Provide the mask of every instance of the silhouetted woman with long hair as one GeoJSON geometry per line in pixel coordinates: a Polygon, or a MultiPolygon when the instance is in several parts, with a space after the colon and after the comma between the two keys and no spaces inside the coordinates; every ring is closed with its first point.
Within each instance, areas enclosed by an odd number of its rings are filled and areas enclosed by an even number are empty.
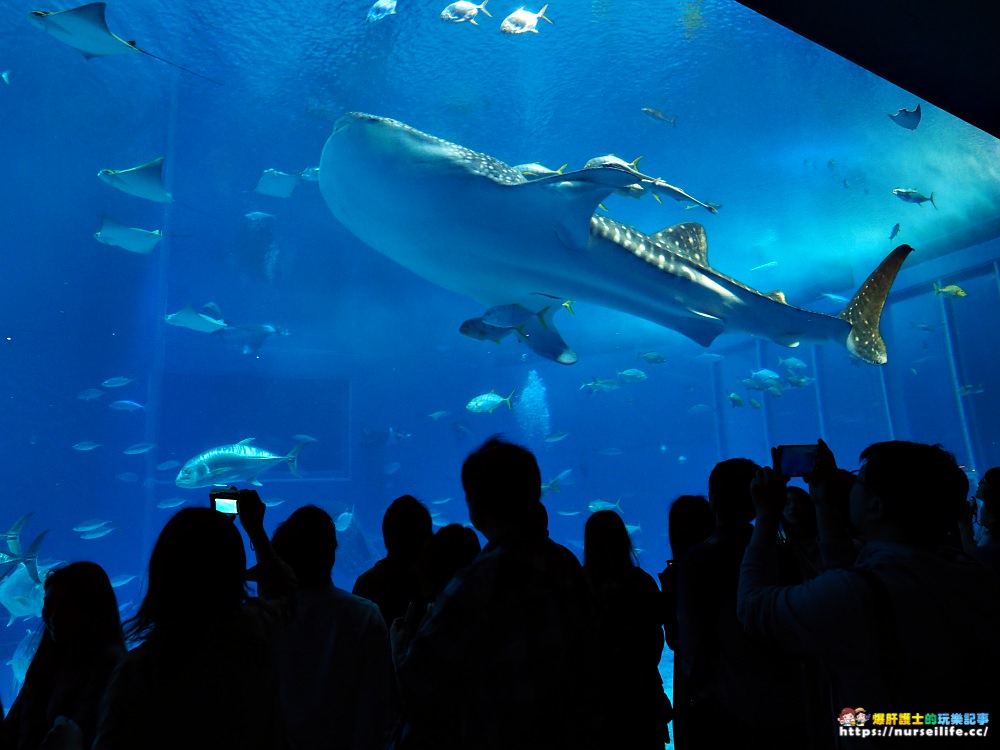
{"type": "Polygon", "coordinates": [[[671,714],[670,702],[663,690],[658,668],[663,646],[662,609],[659,589],[651,576],[638,567],[630,537],[622,519],[613,510],[595,512],[586,522],[584,542],[584,571],[594,596],[598,620],[599,647],[598,660],[601,694],[598,699],[603,711],[601,735],[597,747],[619,747],[631,750],[661,750],[669,737],[668,724],[671,714]]]}
{"type": "Polygon", "coordinates": [[[150,559],[147,592],[134,618],[127,622],[127,634],[141,643],[125,657],[110,684],[93,750],[168,750],[231,747],[243,750],[274,750],[284,745],[274,643],[289,615],[295,582],[278,563],[263,527],[264,506],[255,492],[243,490],[239,495],[239,518],[256,550],[261,587],[270,586],[278,595],[274,602],[248,597],[245,581],[246,561],[242,538],[231,517],[208,508],[184,508],[169,520],[159,536],[150,559]]]}
{"type": "Polygon", "coordinates": [[[114,669],[126,652],[115,594],[105,570],[93,562],[77,562],[52,571],[44,580],[45,595],[42,615],[44,627],[38,647],[27,671],[24,684],[5,721],[8,746],[12,750],[37,750],[60,715],[73,722],[80,730],[82,747],[89,748],[95,737],[101,699],[114,669]]]}

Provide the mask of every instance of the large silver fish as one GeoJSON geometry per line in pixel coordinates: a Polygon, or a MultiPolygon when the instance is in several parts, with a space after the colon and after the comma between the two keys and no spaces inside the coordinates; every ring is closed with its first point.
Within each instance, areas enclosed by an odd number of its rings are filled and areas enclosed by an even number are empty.
{"type": "Polygon", "coordinates": [[[257,477],[278,463],[287,462],[290,470],[294,476],[298,476],[297,456],[306,442],[298,444],[285,456],[277,455],[250,445],[254,438],[247,438],[235,444],[214,447],[188,460],[180,470],[175,481],[177,486],[185,488],[195,488],[215,486],[226,486],[239,482],[246,482],[255,486],[262,486],[257,477]]]}
{"type": "MultiPolygon", "coordinates": [[[[888,291],[911,247],[901,244],[884,260],[838,316],[832,316],[789,306],[780,293],[763,294],[715,270],[709,265],[704,227],[693,223],[679,224],[650,235],[594,213],[599,203],[621,187],[651,179],[628,167],[612,163],[531,180],[497,159],[423,133],[395,120],[350,112],[340,117],[325,145],[320,166],[320,189],[335,217],[368,245],[433,283],[476,300],[487,310],[499,305],[519,304],[535,313],[552,304],[552,299],[586,301],[625,312],[673,329],[706,347],[722,332],[751,334],[791,347],[803,342],[836,342],[867,363],[882,364],[886,361],[885,345],[879,333],[879,321],[888,291]]],[[[577,357],[557,333],[549,314],[532,318],[519,335],[537,354],[559,362],[574,363],[577,357]]]]}
{"type": "Polygon", "coordinates": [[[44,586],[40,579],[44,579],[44,572],[40,576],[38,570],[31,571],[26,565],[19,564],[12,573],[3,578],[0,582],[0,603],[9,613],[8,627],[21,618],[29,619],[41,616],[44,599],[44,586]]]}

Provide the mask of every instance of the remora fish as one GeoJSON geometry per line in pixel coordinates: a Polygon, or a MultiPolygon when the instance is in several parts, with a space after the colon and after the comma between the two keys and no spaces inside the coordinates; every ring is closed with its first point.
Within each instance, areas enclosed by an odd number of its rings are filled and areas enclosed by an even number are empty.
{"type": "MultiPolygon", "coordinates": [[[[598,204],[616,190],[636,182],[635,172],[613,164],[529,180],[502,161],[420,132],[397,121],[360,113],[347,113],[337,121],[322,153],[319,187],[334,216],[361,240],[430,282],[477,300],[486,309],[515,302],[535,312],[549,304],[545,296],[590,302],[638,316],[677,331],[706,347],[722,332],[751,334],[790,347],[802,342],[838,342],[866,363],[886,363],[885,345],[879,333],[879,321],[888,291],[911,247],[903,244],[891,252],[837,317],[786,305],[777,295],[765,295],[713,269],[708,261],[704,228],[694,223],[678,224],[650,236],[606,217],[593,216],[598,204]],[[460,204],[470,210],[442,218],[440,206],[460,204]],[[392,213],[380,210],[392,204],[392,213]],[[441,248],[462,248],[444,253],[441,248]]],[[[568,347],[560,349],[551,319],[547,319],[547,337],[526,329],[525,343],[544,357],[568,364],[577,360],[568,347]]]]}
{"type": "Polygon", "coordinates": [[[277,455],[250,445],[254,438],[247,438],[235,444],[214,447],[188,460],[179,472],[175,482],[177,486],[185,488],[196,488],[212,486],[226,486],[238,482],[247,482],[255,486],[262,486],[256,477],[278,463],[287,462],[290,470],[294,476],[298,477],[297,455],[306,443],[297,444],[286,456],[277,455]]]}

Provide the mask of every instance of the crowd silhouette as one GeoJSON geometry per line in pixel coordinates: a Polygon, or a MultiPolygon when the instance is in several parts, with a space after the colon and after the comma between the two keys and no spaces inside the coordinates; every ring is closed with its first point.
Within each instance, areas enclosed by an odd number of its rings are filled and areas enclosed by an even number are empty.
{"type": "Polygon", "coordinates": [[[428,508],[408,494],[393,500],[382,521],[387,556],[359,578],[352,594],[332,584],[338,533],[331,515],[313,504],[297,508],[268,538],[263,525],[265,506],[254,490],[239,490],[237,519],[209,508],[183,508],[166,523],[151,553],[144,597],[134,617],[122,624],[107,573],[91,561],[68,564],[46,575],[42,636],[21,689],[0,728],[0,750],[605,750],[735,748],[817,750],[879,746],[987,747],[990,714],[1000,700],[1000,550],[1000,467],[986,472],[970,502],[968,477],[942,447],[895,440],[866,447],[857,472],[844,471],[821,440],[804,490],[770,467],[742,458],[721,461],[708,476],[708,496],[682,495],[669,507],[668,528],[672,557],[657,581],[641,568],[623,519],[613,510],[597,510],[586,521],[582,560],[550,538],[538,464],[529,450],[494,436],[466,458],[460,473],[473,529],[453,524],[434,532],[428,508]],[[665,693],[659,669],[664,643],[674,652],[673,704],[665,693]],[[257,558],[248,570],[241,525],[257,558]]]}

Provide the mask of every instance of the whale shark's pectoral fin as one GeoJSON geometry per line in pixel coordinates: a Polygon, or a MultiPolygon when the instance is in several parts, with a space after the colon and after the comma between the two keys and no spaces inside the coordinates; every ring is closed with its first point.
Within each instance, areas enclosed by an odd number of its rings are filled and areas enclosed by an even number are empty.
{"type": "Polygon", "coordinates": [[[636,176],[641,174],[634,170],[615,164],[606,164],[563,174],[548,175],[510,188],[519,191],[533,191],[543,202],[546,197],[554,196],[559,205],[551,205],[551,214],[557,217],[559,239],[568,246],[581,249],[588,247],[590,236],[590,218],[608,196],[636,182],[636,176]]]}
{"type": "Polygon", "coordinates": [[[544,358],[563,364],[573,364],[577,362],[578,358],[574,351],[565,342],[555,327],[552,321],[553,311],[547,310],[542,313],[532,317],[520,327],[516,331],[520,340],[524,342],[533,352],[544,358]]]}
{"type": "Polygon", "coordinates": [[[725,329],[725,321],[715,316],[689,309],[690,317],[677,317],[671,320],[669,327],[704,347],[708,347],[725,329]]]}

